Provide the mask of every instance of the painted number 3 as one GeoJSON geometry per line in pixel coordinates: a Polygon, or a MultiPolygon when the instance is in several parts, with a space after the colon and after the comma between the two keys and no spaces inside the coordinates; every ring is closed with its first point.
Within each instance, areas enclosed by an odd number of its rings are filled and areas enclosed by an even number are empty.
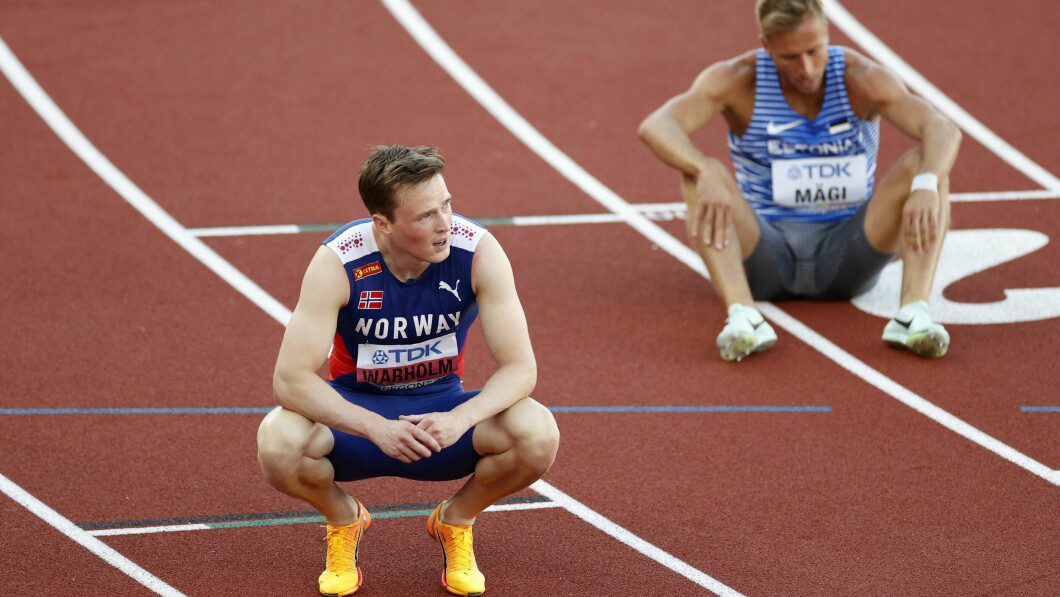
{"type": "MultiPolygon", "coordinates": [[[[1036,321],[1060,316],[1060,287],[1007,289],[1003,300],[990,303],[964,303],[948,300],[943,295],[944,290],[956,281],[1037,251],[1048,243],[1048,236],[1037,231],[1014,229],[952,230],[945,239],[930,300],[934,320],[948,324],[997,324],[1036,321]]],[[[875,288],[851,301],[859,310],[884,318],[890,318],[896,311],[901,285],[901,263],[896,261],[886,265],[875,288]]]]}

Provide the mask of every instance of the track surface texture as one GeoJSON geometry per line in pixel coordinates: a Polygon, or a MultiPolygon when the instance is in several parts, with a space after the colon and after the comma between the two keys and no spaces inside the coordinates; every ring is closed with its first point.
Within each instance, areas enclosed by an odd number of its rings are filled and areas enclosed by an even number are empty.
{"type": "MultiPolygon", "coordinates": [[[[535,397],[549,406],[821,406],[825,412],[556,412],[563,439],[559,460],[544,480],[615,524],[738,592],[749,595],[1048,595],[1060,584],[1057,485],[914,411],[783,329],[777,348],[734,365],[718,360],[712,345],[725,310],[705,279],[624,222],[490,227],[511,258],[541,371],[535,397]]],[[[446,176],[456,211],[473,218],[607,213],[607,209],[535,154],[461,88],[378,2],[50,3],[10,0],[0,4],[0,36],[39,84],[104,156],[186,228],[344,222],[365,215],[356,193],[356,168],[370,145],[395,143],[437,145],[448,161],[446,176]]],[[[1,409],[272,406],[271,370],[284,328],[148,222],[65,145],[10,83],[0,80],[0,249],[1,409]]],[[[633,204],[678,202],[677,177],[639,144],[634,131],[644,115],[687,86],[702,68],[757,44],[750,3],[691,0],[521,3],[433,0],[415,6],[458,55],[541,134],[625,201],[633,204]]],[[[266,486],[256,465],[254,435],[261,414],[0,414],[0,474],[77,525],[305,510],[266,486]]],[[[1060,11],[1054,1],[876,2],[851,0],[843,6],[941,91],[1048,172],[1060,172],[1055,72],[1060,11]]],[[[1059,318],[948,325],[954,344],[945,359],[929,362],[881,346],[883,318],[851,303],[782,302],[776,306],[894,382],[1053,471],[1060,466],[1060,413],[1024,413],[1021,406],[1057,406],[1059,318]]],[[[699,594],[708,590],[559,507],[483,514],[476,528],[476,552],[494,595],[699,594]]],[[[320,524],[281,525],[100,537],[104,543],[181,593],[311,595],[324,556],[320,524]]],[[[0,496],[0,593],[144,594],[148,589],[6,496],[0,496]]],[[[438,595],[439,553],[423,530],[424,517],[411,515],[375,522],[362,549],[363,595],[438,595]]],[[[204,238],[205,243],[287,308],[293,308],[304,267],[327,232],[204,238]]],[[[1060,249],[1053,243],[953,282],[941,294],[956,305],[1001,303],[1011,289],[1060,289],[1060,249]]],[[[1021,230],[1060,239],[1060,200],[955,202],[951,240],[983,230],[1021,230]]],[[[1041,185],[967,134],[951,183],[955,192],[1041,191],[1041,185]]],[[[442,500],[456,485],[375,480],[346,486],[370,508],[442,500]]],[[[469,338],[465,386],[479,387],[493,367],[477,328],[469,338]]],[[[885,125],[879,164],[888,168],[911,143],[885,125]]],[[[695,139],[709,155],[727,156],[720,122],[695,139]]],[[[660,221],[661,230],[685,242],[683,220],[660,221]]],[[[833,24],[832,43],[860,47],[833,24]]]]}

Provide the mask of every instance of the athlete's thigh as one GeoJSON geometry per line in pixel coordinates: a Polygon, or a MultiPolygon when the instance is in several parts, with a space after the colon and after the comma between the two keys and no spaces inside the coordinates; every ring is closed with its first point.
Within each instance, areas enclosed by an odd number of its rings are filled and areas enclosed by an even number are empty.
{"type": "Polygon", "coordinates": [[[866,237],[875,249],[883,253],[896,253],[899,247],[903,208],[909,193],[910,185],[920,166],[922,153],[918,147],[905,153],[879,184],[877,190],[869,201],[864,220],[864,229],[866,237]]]}

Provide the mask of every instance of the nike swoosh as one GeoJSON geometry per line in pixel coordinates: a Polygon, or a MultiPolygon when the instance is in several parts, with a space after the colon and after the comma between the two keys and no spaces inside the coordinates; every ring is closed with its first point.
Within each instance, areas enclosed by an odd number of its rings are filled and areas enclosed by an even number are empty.
{"type": "Polygon", "coordinates": [[[893,319],[897,323],[907,329],[909,329],[912,322],[913,322],[912,318],[911,318],[907,321],[903,321],[897,318],[897,317],[893,319]]]}
{"type": "Polygon", "coordinates": [[[767,134],[776,135],[803,124],[801,120],[797,120],[779,125],[775,125],[773,121],[769,121],[767,124],[767,134]]]}
{"type": "Polygon", "coordinates": [[[764,322],[765,324],[765,320],[764,319],[755,324],[752,324],[753,328],[757,330],[764,322]]]}

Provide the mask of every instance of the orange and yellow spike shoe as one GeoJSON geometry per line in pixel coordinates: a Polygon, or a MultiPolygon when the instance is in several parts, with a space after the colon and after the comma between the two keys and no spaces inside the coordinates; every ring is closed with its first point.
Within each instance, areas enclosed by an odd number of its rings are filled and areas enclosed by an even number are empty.
{"type": "Polygon", "coordinates": [[[363,574],[357,564],[357,558],[361,541],[371,522],[371,517],[366,508],[359,501],[355,500],[359,512],[357,522],[349,525],[338,526],[326,525],[326,568],[318,579],[320,594],[328,596],[340,596],[351,595],[359,589],[363,580],[363,574]]]}
{"type": "Polygon", "coordinates": [[[485,590],[485,579],[476,564],[473,546],[471,525],[446,525],[440,519],[444,500],[427,519],[427,532],[442,546],[443,556],[442,585],[451,594],[473,597],[481,596],[485,590]]]}

